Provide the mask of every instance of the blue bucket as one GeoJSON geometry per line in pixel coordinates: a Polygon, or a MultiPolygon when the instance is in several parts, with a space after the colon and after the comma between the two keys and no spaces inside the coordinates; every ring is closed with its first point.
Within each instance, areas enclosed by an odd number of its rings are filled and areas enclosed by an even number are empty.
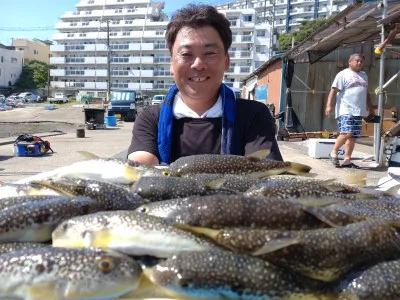
{"type": "Polygon", "coordinates": [[[116,126],[117,124],[117,117],[115,116],[106,116],[105,118],[105,122],[107,126],[116,126]]]}

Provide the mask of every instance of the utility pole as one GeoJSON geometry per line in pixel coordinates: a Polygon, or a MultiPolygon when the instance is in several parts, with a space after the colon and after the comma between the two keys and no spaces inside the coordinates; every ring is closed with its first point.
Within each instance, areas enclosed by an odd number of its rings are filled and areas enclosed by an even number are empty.
{"type": "Polygon", "coordinates": [[[271,0],[272,2],[272,19],[270,19],[271,21],[271,33],[270,37],[269,52],[269,60],[272,57],[273,53],[273,45],[274,35],[275,25],[274,27],[275,19],[275,1],[277,0],[271,0]]]}
{"type": "Polygon", "coordinates": [[[110,38],[110,28],[109,26],[110,20],[105,21],[107,22],[107,76],[108,80],[107,89],[107,101],[109,101],[111,97],[111,69],[110,65],[111,59],[110,38]]]}

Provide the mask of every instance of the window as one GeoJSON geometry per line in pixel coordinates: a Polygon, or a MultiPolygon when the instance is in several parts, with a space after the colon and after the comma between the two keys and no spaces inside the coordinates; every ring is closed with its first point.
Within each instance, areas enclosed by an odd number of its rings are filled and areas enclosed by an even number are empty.
{"type": "Polygon", "coordinates": [[[86,37],[86,33],[81,33],[80,32],[79,37],[86,37]]]}
{"type": "Polygon", "coordinates": [[[122,36],[130,36],[130,32],[124,32],[123,31],[122,36]]]}
{"type": "Polygon", "coordinates": [[[89,24],[89,22],[82,22],[82,26],[88,26],[89,24]]]}
{"type": "Polygon", "coordinates": [[[11,59],[11,63],[17,63],[18,59],[17,58],[13,58],[13,56],[11,59]]]}
{"type": "Polygon", "coordinates": [[[3,64],[4,60],[4,57],[2,55],[1,57],[1,61],[3,64]]]}
{"type": "Polygon", "coordinates": [[[77,26],[77,22],[72,22],[71,21],[70,26],[77,26]]]}
{"type": "Polygon", "coordinates": [[[122,13],[122,9],[117,9],[113,12],[118,13],[122,13]]]}
{"type": "Polygon", "coordinates": [[[125,20],[125,24],[133,24],[133,20],[125,20]]]}
{"type": "Polygon", "coordinates": [[[260,37],[265,36],[266,36],[266,31],[264,30],[257,30],[256,33],[256,35],[260,37]]]}
{"type": "Polygon", "coordinates": [[[117,2],[124,2],[124,0],[117,0],[117,2]]]}
{"type": "Polygon", "coordinates": [[[86,3],[90,4],[94,4],[94,0],[90,0],[86,3]]]}
{"type": "Polygon", "coordinates": [[[245,23],[246,22],[252,22],[253,16],[251,15],[244,15],[243,19],[245,23]]]}
{"type": "Polygon", "coordinates": [[[120,21],[119,20],[115,20],[111,22],[113,23],[112,24],[116,25],[120,23],[120,21]]]}
{"type": "Polygon", "coordinates": [[[160,36],[164,35],[164,31],[156,31],[156,35],[159,36],[160,36]]]}
{"type": "Polygon", "coordinates": [[[87,15],[92,14],[92,11],[85,11],[86,16],[87,15]]]}
{"type": "Polygon", "coordinates": [[[110,36],[117,36],[117,33],[115,32],[110,32],[110,36]]]}
{"type": "Polygon", "coordinates": [[[69,33],[68,32],[67,37],[74,37],[74,34],[73,33],[69,33]]]}

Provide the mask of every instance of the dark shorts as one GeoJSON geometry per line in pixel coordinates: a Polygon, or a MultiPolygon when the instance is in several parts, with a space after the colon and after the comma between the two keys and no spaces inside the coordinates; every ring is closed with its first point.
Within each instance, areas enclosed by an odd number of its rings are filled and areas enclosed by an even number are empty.
{"type": "Polygon", "coordinates": [[[338,125],[338,129],[341,134],[350,133],[351,133],[354,138],[357,138],[361,137],[362,123],[362,121],[363,117],[359,116],[343,115],[338,117],[337,121],[338,125]]]}

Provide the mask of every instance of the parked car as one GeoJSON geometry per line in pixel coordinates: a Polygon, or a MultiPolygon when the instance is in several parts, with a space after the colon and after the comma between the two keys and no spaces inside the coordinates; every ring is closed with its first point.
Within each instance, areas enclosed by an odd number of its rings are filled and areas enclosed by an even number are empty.
{"type": "Polygon", "coordinates": [[[48,98],[48,101],[51,103],[67,103],[69,101],[67,96],[62,92],[56,92],[54,97],[52,98],[48,98]]]}
{"type": "Polygon", "coordinates": [[[165,97],[165,95],[154,95],[151,102],[152,105],[159,104],[160,104],[164,101],[165,97]]]}
{"type": "Polygon", "coordinates": [[[0,94],[0,103],[5,103],[6,97],[4,95],[0,94]]]}
{"type": "Polygon", "coordinates": [[[25,102],[33,103],[31,102],[37,102],[38,96],[32,93],[28,92],[23,92],[25,93],[20,93],[18,96],[23,98],[25,102]]]}
{"type": "Polygon", "coordinates": [[[10,97],[6,98],[5,104],[9,106],[15,107],[20,105],[24,103],[24,99],[22,97],[16,96],[8,96],[10,97]]]}

